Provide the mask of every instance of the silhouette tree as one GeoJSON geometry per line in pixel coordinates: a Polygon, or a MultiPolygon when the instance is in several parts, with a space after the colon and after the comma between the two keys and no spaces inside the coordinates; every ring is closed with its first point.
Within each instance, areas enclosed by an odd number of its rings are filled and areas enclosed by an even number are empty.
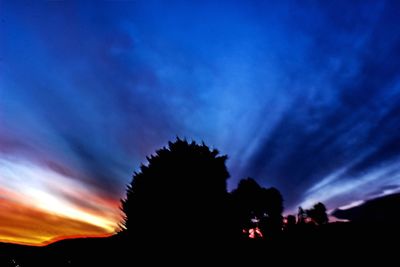
{"type": "Polygon", "coordinates": [[[189,143],[185,140],[178,139],[174,142],[169,142],[168,146],[156,151],[155,155],[147,157],[148,165],[142,165],[139,172],[135,172],[132,182],[128,185],[126,198],[122,200],[122,210],[125,215],[123,225],[129,237],[136,242],[147,242],[153,240],[161,242],[172,239],[176,242],[192,242],[206,239],[221,240],[228,236],[227,218],[228,206],[228,195],[226,187],[226,181],[229,175],[225,165],[226,156],[219,156],[218,150],[212,150],[204,144],[200,145],[194,142],[189,143]]]}
{"type": "Polygon", "coordinates": [[[326,212],[326,208],[324,204],[320,202],[314,205],[313,208],[310,209],[306,211],[308,217],[309,217],[318,225],[326,224],[329,221],[328,216],[326,212]]]}
{"type": "Polygon", "coordinates": [[[239,232],[245,229],[249,229],[253,227],[253,223],[252,219],[256,217],[260,218],[263,214],[261,205],[262,201],[260,197],[261,197],[261,188],[256,181],[250,178],[240,180],[237,188],[231,194],[234,205],[236,222],[238,227],[237,231],[239,232]]]}
{"type": "Polygon", "coordinates": [[[285,228],[286,231],[292,231],[294,228],[296,224],[296,217],[293,215],[288,215],[286,219],[286,223],[285,228]]]}
{"type": "Polygon", "coordinates": [[[239,232],[253,228],[258,227],[262,230],[264,237],[265,234],[272,235],[280,231],[282,226],[282,218],[281,214],[283,210],[283,199],[280,193],[277,189],[273,188],[268,189],[260,187],[256,181],[251,178],[247,178],[240,181],[237,189],[232,192],[231,195],[235,212],[236,231],[239,232]]]}
{"type": "Polygon", "coordinates": [[[263,188],[263,193],[262,191],[263,198],[263,202],[265,206],[265,211],[263,216],[260,221],[260,228],[267,238],[269,236],[274,237],[282,231],[282,225],[283,219],[282,215],[283,209],[283,198],[281,194],[278,189],[272,187],[267,189],[263,188]]]}
{"type": "Polygon", "coordinates": [[[303,208],[300,206],[298,209],[297,220],[297,224],[304,224],[307,217],[307,215],[303,208]]]}

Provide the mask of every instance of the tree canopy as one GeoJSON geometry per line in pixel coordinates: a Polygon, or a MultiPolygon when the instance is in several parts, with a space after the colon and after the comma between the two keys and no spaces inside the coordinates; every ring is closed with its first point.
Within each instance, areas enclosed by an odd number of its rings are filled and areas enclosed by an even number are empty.
{"type": "Polygon", "coordinates": [[[310,217],[316,224],[320,225],[328,223],[329,220],[328,217],[326,208],[324,204],[320,202],[318,202],[310,209],[306,212],[308,217],[310,217]]]}
{"type": "Polygon", "coordinates": [[[227,217],[227,194],[226,181],[229,175],[225,165],[226,156],[220,156],[218,150],[210,148],[204,144],[190,143],[179,138],[174,142],[169,142],[168,147],[164,147],[151,156],[147,158],[149,164],[140,166],[140,172],[135,172],[132,182],[128,185],[126,198],[122,202],[122,209],[125,214],[124,226],[129,234],[137,240],[155,238],[159,239],[208,238],[219,236],[224,236],[223,232],[225,228],[227,217]]]}

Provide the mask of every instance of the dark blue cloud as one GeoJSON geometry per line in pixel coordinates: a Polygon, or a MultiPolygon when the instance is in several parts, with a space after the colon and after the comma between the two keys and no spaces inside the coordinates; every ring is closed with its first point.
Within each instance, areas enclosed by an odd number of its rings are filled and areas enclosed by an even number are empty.
{"type": "Polygon", "coordinates": [[[396,162],[399,158],[400,113],[400,32],[395,30],[400,21],[398,1],[365,1],[325,3],[317,1],[269,3],[262,1],[205,1],[188,3],[183,1],[59,2],[33,3],[3,2],[1,11],[0,74],[0,117],[2,123],[0,135],[1,153],[14,155],[52,166],[98,187],[99,192],[120,198],[131,174],[145,157],[177,135],[205,141],[229,155],[230,188],[243,176],[252,176],[266,186],[275,186],[281,189],[289,209],[321,199],[331,208],[364,198],[381,187],[400,185],[396,162]]]}

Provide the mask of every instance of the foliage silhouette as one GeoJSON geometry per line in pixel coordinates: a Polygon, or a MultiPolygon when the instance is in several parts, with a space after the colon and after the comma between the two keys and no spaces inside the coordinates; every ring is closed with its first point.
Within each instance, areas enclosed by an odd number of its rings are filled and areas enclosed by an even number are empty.
{"type": "Polygon", "coordinates": [[[225,185],[229,175],[225,165],[226,156],[219,156],[218,150],[208,148],[204,143],[200,145],[194,142],[189,143],[185,140],[178,139],[174,142],[169,142],[168,146],[156,151],[155,155],[147,157],[148,165],[142,165],[139,172],[134,173],[132,182],[128,185],[126,198],[122,202],[122,210],[125,214],[124,226],[129,237],[136,242],[145,242],[150,240],[167,241],[172,239],[176,242],[192,242],[207,239],[211,240],[225,239],[229,235],[227,226],[228,216],[228,193],[225,185]]]}
{"type": "Polygon", "coordinates": [[[314,205],[313,208],[310,209],[306,211],[307,216],[311,218],[317,225],[320,225],[327,224],[329,220],[327,214],[325,205],[323,203],[319,202],[314,205]]]}
{"type": "Polygon", "coordinates": [[[271,236],[277,233],[281,230],[282,224],[283,199],[282,196],[278,190],[274,188],[269,188],[267,189],[259,186],[255,180],[251,178],[243,179],[239,182],[238,188],[231,193],[235,214],[235,219],[237,232],[255,227],[259,227],[264,234],[267,233],[271,236]]]}
{"type": "Polygon", "coordinates": [[[286,219],[285,230],[286,231],[293,231],[294,227],[295,229],[296,223],[296,217],[293,215],[288,215],[286,219]]]}
{"type": "Polygon", "coordinates": [[[297,219],[297,223],[299,224],[303,224],[305,223],[305,219],[307,218],[306,210],[305,212],[304,209],[300,206],[298,209],[297,219]]]}

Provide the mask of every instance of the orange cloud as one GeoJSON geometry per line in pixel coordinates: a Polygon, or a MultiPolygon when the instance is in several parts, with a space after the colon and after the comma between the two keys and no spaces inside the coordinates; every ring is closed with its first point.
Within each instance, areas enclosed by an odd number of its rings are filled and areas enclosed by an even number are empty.
{"type": "Polygon", "coordinates": [[[118,223],[121,218],[121,213],[118,200],[104,197],[99,194],[96,189],[87,184],[72,177],[66,176],[43,166],[13,159],[0,157],[0,242],[6,242],[41,246],[60,239],[72,237],[100,237],[113,234],[118,228],[118,223]]]}
{"type": "Polygon", "coordinates": [[[113,232],[103,228],[81,221],[52,214],[21,204],[0,199],[0,242],[5,242],[29,245],[42,246],[61,239],[76,237],[102,237],[111,235],[113,232]]]}

